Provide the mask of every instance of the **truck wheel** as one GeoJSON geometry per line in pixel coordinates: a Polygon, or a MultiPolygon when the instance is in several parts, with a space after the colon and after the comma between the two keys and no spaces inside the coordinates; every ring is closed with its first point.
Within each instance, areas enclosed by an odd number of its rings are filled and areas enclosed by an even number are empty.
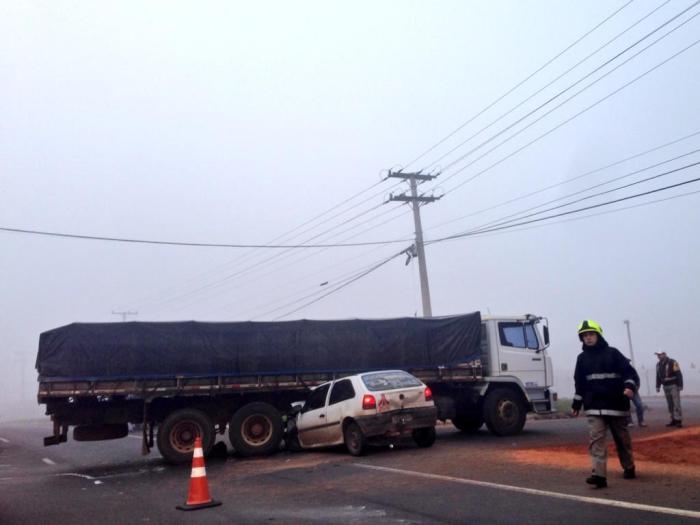
{"type": "Polygon", "coordinates": [[[235,450],[243,456],[249,456],[270,454],[278,449],[282,436],[282,417],[279,411],[272,405],[262,402],[255,402],[245,405],[236,412],[229,423],[229,438],[235,450]]]}
{"type": "Polygon", "coordinates": [[[350,454],[354,456],[359,456],[363,455],[366,449],[366,439],[359,426],[355,422],[351,422],[346,425],[343,433],[345,446],[350,454]]]}
{"type": "Polygon", "coordinates": [[[526,420],[526,409],[523,402],[518,394],[512,390],[500,388],[490,392],[485,399],[483,411],[484,419],[488,428],[493,434],[501,436],[506,436],[518,434],[523,428],[526,420]]]}
{"type": "Polygon", "coordinates": [[[157,446],[159,451],[166,461],[173,464],[181,464],[191,461],[194,448],[194,441],[197,436],[202,438],[203,451],[206,456],[214,445],[215,438],[214,423],[204,412],[194,409],[180,409],[171,413],[158,427],[157,446]]]}
{"type": "Polygon", "coordinates": [[[483,425],[484,421],[481,417],[474,417],[458,416],[452,419],[452,424],[459,430],[464,433],[474,433],[478,431],[483,425]]]}
{"type": "Polygon", "coordinates": [[[436,432],[434,427],[429,427],[425,428],[421,428],[413,430],[412,436],[415,443],[420,447],[424,448],[431,447],[434,443],[436,439],[436,432]]]}

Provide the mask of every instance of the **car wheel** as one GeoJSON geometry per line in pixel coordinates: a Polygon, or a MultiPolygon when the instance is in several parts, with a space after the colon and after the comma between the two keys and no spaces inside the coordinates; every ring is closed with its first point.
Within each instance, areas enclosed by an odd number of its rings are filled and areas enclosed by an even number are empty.
{"type": "Polygon", "coordinates": [[[436,439],[436,432],[434,427],[429,427],[425,428],[421,428],[413,430],[412,436],[415,443],[420,447],[424,448],[431,447],[434,443],[436,439]]]}
{"type": "Polygon", "coordinates": [[[359,426],[355,422],[351,422],[346,425],[344,432],[344,441],[348,452],[354,456],[360,456],[365,452],[366,446],[366,440],[359,426]]]}
{"type": "Polygon", "coordinates": [[[181,464],[192,460],[195,436],[201,437],[204,455],[208,454],[214,444],[215,436],[214,424],[207,414],[199,410],[193,409],[180,409],[171,413],[158,427],[157,446],[160,453],[167,461],[173,464],[181,464]]]}

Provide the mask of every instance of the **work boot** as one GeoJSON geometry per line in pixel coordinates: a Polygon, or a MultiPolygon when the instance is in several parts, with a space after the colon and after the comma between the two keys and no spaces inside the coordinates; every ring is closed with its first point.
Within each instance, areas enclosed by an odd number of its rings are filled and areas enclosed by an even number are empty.
{"type": "Polygon", "coordinates": [[[641,427],[647,427],[648,425],[644,422],[640,422],[639,425],[641,427]]]}
{"type": "Polygon", "coordinates": [[[587,478],[586,479],[586,483],[590,484],[595,486],[595,488],[603,488],[607,487],[607,481],[605,477],[594,475],[591,476],[587,478]]]}
{"type": "Polygon", "coordinates": [[[680,420],[676,420],[675,422],[675,426],[678,428],[682,428],[683,424],[682,426],[682,421],[680,420]]]}
{"type": "Polygon", "coordinates": [[[633,468],[624,469],[623,478],[626,479],[634,479],[636,478],[636,474],[635,467],[631,467],[633,468]]]}
{"type": "Polygon", "coordinates": [[[675,420],[671,420],[668,424],[664,425],[667,427],[674,427],[676,426],[676,422],[675,420]]]}

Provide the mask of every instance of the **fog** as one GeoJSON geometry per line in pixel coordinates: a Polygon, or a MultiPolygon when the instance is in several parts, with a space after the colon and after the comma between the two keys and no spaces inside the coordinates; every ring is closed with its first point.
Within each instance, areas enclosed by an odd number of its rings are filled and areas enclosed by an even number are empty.
{"type": "MultiPolygon", "coordinates": [[[[229,248],[123,243],[0,231],[0,349],[3,365],[0,419],[37,416],[35,356],[40,332],[73,322],[120,322],[125,311],[129,320],[208,320],[368,318],[422,315],[417,265],[401,255],[365,275],[359,274],[409,246],[415,230],[409,208],[385,200],[407,189],[393,179],[382,181],[388,168],[443,173],[420,191],[445,197],[421,208],[426,242],[453,235],[569,195],[545,209],[658,174],[659,178],[551,211],[551,215],[700,178],[700,72],[700,27],[697,6],[676,18],[691,2],[511,1],[492,2],[118,2],[3,2],[0,6],[0,218],[1,228],[120,238],[222,244],[335,244],[405,240],[398,243],[320,248],[229,248]],[[411,162],[474,116],[478,116],[416,161],[411,162]],[[505,113],[502,120],[461,144],[505,113]],[[510,114],[506,112],[542,89],[510,114]],[[610,180],[647,168],[622,180],[610,180]]],[[[557,392],[570,398],[572,369],[580,347],[575,328],[586,317],[600,322],[610,343],[630,355],[624,321],[629,319],[636,364],[642,378],[653,377],[654,352],[661,348],[680,362],[687,383],[684,393],[700,393],[696,332],[700,301],[699,183],[691,183],[574,214],[426,246],[433,315],[480,311],[493,314],[533,313],[549,318],[557,392]]]]}

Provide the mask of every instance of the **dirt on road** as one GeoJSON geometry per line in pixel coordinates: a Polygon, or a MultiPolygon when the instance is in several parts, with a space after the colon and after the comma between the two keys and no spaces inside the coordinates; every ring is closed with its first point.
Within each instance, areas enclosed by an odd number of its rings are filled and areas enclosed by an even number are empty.
{"type": "MultiPolygon", "coordinates": [[[[683,429],[654,434],[640,438],[633,437],[633,452],[638,471],[695,478],[700,478],[700,427],[690,427],[683,429]]],[[[569,445],[523,449],[508,452],[512,459],[520,463],[570,469],[585,469],[590,463],[586,443],[576,443],[569,445]]],[[[609,457],[613,462],[617,456],[612,442],[609,446],[609,457]]]]}

